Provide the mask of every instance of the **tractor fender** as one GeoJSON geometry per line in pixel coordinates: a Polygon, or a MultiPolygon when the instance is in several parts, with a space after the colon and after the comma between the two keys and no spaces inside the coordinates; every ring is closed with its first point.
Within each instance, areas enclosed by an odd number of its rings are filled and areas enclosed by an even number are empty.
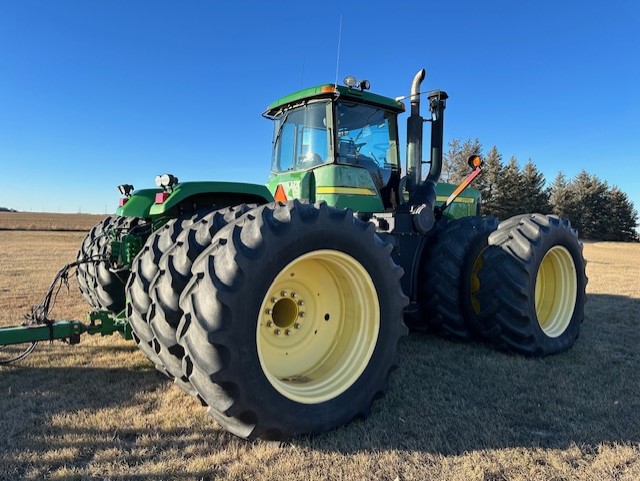
{"type": "Polygon", "coordinates": [[[167,214],[172,209],[185,202],[203,203],[212,202],[218,204],[235,205],[243,203],[252,203],[263,204],[273,202],[273,197],[265,185],[233,182],[205,181],[203,182],[185,182],[177,184],[167,198],[161,203],[156,202],[151,207],[149,213],[151,217],[167,214]]]}
{"type": "Polygon", "coordinates": [[[161,189],[142,189],[134,192],[132,196],[127,199],[125,203],[116,209],[116,215],[126,217],[133,217],[146,218],[150,216],[150,211],[155,202],[155,198],[157,193],[161,192],[161,189]]]}

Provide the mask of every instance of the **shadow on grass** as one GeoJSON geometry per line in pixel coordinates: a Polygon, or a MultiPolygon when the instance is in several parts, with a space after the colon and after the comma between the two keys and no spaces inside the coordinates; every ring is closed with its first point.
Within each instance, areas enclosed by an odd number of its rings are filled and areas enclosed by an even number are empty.
{"type": "Polygon", "coordinates": [[[580,338],[569,352],[543,359],[530,359],[494,351],[481,343],[461,344],[426,335],[411,335],[400,343],[399,370],[393,373],[387,395],[375,404],[368,419],[318,437],[301,441],[302,445],[345,453],[376,450],[396,450],[426,452],[448,455],[483,449],[524,447],[563,448],[575,444],[588,450],[602,443],[640,443],[640,300],[613,295],[590,295],[580,338]]]}
{"type": "MultiPolygon", "coordinates": [[[[640,443],[640,300],[617,296],[590,295],[581,336],[569,352],[543,359],[528,359],[494,351],[480,343],[463,344],[451,342],[432,336],[411,335],[400,343],[399,368],[393,373],[386,397],[375,403],[368,418],[317,437],[291,441],[292,448],[349,454],[393,450],[444,455],[455,455],[474,450],[524,447],[565,448],[574,444],[587,451],[594,449],[601,443],[640,443]]],[[[43,469],[52,459],[38,460],[38,456],[53,449],[78,448],[82,455],[69,463],[87,462],[96,451],[121,450],[126,458],[120,461],[137,465],[147,457],[157,459],[165,449],[194,454],[206,453],[210,446],[251,446],[222,431],[212,420],[199,421],[187,427],[168,427],[162,423],[139,429],[130,427],[124,413],[117,429],[101,427],[82,418],[79,413],[143,405],[143,412],[154,413],[161,396],[146,394],[167,389],[169,381],[147,364],[125,367],[23,367],[0,370],[0,405],[5,417],[0,420],[0,461],[4,458],[6,467],[23,452],[30,452],[43,469]],[[43,425],[55,415],[78,416],[77,425],[67,420],[57,425],[43,425]],[[154,440],[145,452],[145,437],[154,440]]],[[[182,409],[189,400],[178,395],[174,409],[182,409]]],[[[129,349],[115,347],[121,356],[127,356],[129,349]]],[[[87,348],[87,357],[101,347],[87,348]]],[[[181,479],[182,473],[171,473],[171,479],[181,479]]]]}
{"type": "MultiPolygon", "coordinates": [[[[0,480],[59,478],[67,479],[110,480],[131,479],[131,475],[89,475],[92,471],[125,465],[136,472],[135,479],[148,480],[160,479],[153,466],[167,459],[180,459],[188,452],[189,456],[204,457],[210,454],[212,446],[225,446],[241,443],[232,435],[219,428],[213,420],[206,419],[205,412],[197,401],[182,393],[166,377],[155,370],[148,362],[128,363],[126,367],[58,367],[75,359],[82,360],[98,353],[104,355],[106,349],[117,358],[124,359],[129,354],[137,354],[137,346],[110,346],[104,350],[101,346],[73,346],[42,353],[36,362],[40,365],[48,354],[58,354],[57,367],[13,367],[0,369],[0,408],[3,412],[0,423],[0,480]],[[195,410],[196,419],[175,414],[176,410],[190,411],[195,410]]],[[[208,466],[201,470],[177,471],[175,467],[167,467],[161,479],[212,479],[221,473],[216,466],[208,466]]]]}

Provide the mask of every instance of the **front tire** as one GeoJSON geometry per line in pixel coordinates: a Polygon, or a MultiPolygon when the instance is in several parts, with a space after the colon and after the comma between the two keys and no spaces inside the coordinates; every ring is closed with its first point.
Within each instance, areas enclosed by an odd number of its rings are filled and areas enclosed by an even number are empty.
{"type": "Polygon", "coordinates": [[[385,392],[388,376],[395,363],[397,343],[406,330],[402,321],[402,312],[407,300],[400,288],[402,269],[395,265],[390,256],[392,248],[378,237],[372,225],[356,219],[350,210],[336,210],[323,204],[311,205],[295,201],[284,204],[271,204],[257,208],[220,231],[209,248],[193,264],[193,277],[179,303],[185,313],[178,330],[180,341],[186,352],[185,364],[190,380],[210,408],[209,413],[226,429],[240,437],[281,439],[303,434],[320,433],[366,415],[373,400],[385,392]]]}
{"type": "Polygon", "coordinates": [[[485,335],[495,347],[529,356],[540,357],[562,352],[570,348],[578,337],[583,319],[587,280],[581,242],[568,221],[553,215],[529,214],[516,219],[504,221],[505,227],[500,228],[489,237],[489,245],[483,254],[483,265],[479,272],[480,288],[478,295],[480,306],[480,318],[485,335]]]}

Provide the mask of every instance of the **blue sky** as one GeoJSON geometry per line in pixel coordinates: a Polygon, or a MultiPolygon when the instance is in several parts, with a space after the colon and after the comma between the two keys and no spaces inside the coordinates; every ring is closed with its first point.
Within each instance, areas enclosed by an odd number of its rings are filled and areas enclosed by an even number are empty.
{"type": "Polygon", "coordinates": [[[407,94],[415,71],[427,68],[426,89],[439,88],[449,92],[445,126],[445,138],[479,138],[486,150],[495,144],[507,160],[514,154],[522,165],[531,157],[550,183],[560,169],[569,177],[584,169],[623,189],[640,209],[640,40],[640,1],[572,1],[322,2],[106,1],[0,0],[0,205],[20,210],[112,213],[119,197],[115,187],[124,181],[140,188],[153,185],[154,175],[169,171],[183,180],[228,180],[264,183],[269,172],[272,125],[260,115],[269,102],[299,88],[335,80],[339,21],[342,15],[342,35],[338,78],[350,74],[371,80],[372,91],[392,97],[407,94]]]}

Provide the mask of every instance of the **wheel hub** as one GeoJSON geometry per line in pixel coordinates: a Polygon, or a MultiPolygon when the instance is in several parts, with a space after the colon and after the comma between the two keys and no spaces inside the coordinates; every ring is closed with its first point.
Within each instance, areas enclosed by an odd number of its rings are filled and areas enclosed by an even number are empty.
{"type": "Polygon", "coordinates": [[[269,307],[265,310],[266,322],[263,324],[272,331],[273,335],[291,335],[301,328],[305,312],[301,309],[304,305],[304,300],[299,298],[298,294],[294,292],[281,291],[278,295],[282,296],[273,295],[270,300],[273,307],[269,307]]]}

